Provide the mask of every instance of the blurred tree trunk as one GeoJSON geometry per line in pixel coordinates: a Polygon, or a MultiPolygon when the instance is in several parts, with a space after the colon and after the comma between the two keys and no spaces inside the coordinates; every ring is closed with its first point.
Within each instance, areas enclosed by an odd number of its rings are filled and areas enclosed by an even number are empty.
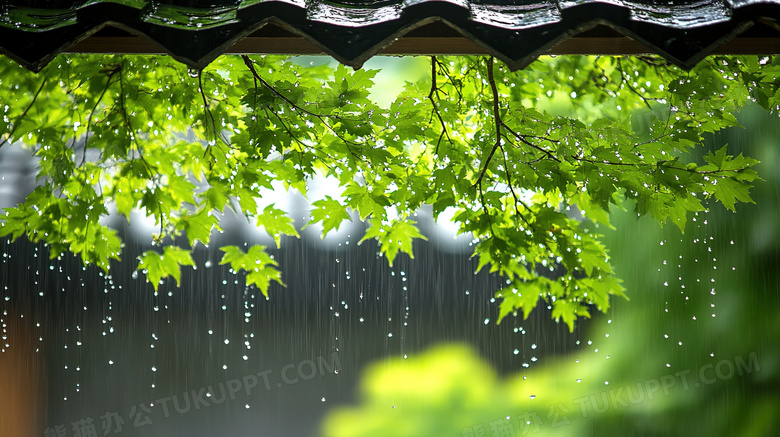
{"type": "Polygon", "coordinates": [[[24,437],[41,435],[42,402],[39,395],[42,387],[40,356],[36,354],[34,347],[35,339],[33,339],[31,322],[12,311],[4,318],[7,340],[1,341],[4,352],[0,353],[0,436],[24,437]]]}

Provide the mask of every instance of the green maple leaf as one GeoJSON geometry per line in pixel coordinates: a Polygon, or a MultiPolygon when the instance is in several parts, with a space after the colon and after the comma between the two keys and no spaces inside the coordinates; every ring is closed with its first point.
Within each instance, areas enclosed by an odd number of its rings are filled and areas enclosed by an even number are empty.
{"type": "Polygon", "coordinates": [[[242,269],[246,262],[246,255],[241,249],[236,246],[225,246],[219,249],[224,253],[219,265],[229,264],[234,271],[238,271],[242,269]]]}
{"type": "Polygon", "coordinates": [[[540,281],[534,281],[525,282],[515,281],[512,285],[499,291],[496,296],[503,299],[499,307],[499,315],[497,323],[500,323],[503,318],[519,309],[523,310],[523,316],[526,320],[541,298],[540,291],[540,281]]]}
{"type": "Polygon", "coordinates": [[[286,212],[277,208],[272,204],[264,208],[263,212],[256,217],[258,227],[262,226],[265,231],[275,240],[278,249],[280,246],[281,235],[285,235],[299,237],[299,235],[293,224],[293,220],[288,216],[286,212]]]}
{"type": "MultiPolygon", "coordinates": [[[[122,243],[115,230],[102,226],[98,226],[95,232],[95,237],[93,241],[92,247],[95,263],[105,271],[108,271],[108,267],[110,259],[114,259],[119,260],[122,243]]],[[[52,251],[51,255],[55,256],[57,252],[52,251]]]]}
{"type": "Polygon", "coordinates": [[[362,186],[356,183],[351,183],[346,189],[342,195],[349,200],[350,206],[358,211],[360,219],[364,221],[369,217],[382,218],[386,217],[386,207],[391,205],[384,195],[375,195],[368,191],[367,187],[362,186]]]}
{"type": "Polygon", "coordinates": [[[586,193],[583,192],[573,197],[581,211],[582,215],[594,222],[602,223],[611,229],[616,229],[611,224],[609,220],[609,209],[606,210],[592,201],[591,197],[586,193]]]}
{"type": "Polygon", "coordinates": [[[372,221],[370,226],[361,240],[360,243],[368,239],[375,238],[379,241],[381,251],[387,258],[390,266],[393,265],[394,260],[400,251],[405,253],[414,259],[412,247],[414,238],[428,239],[424,235],[420,233],[419,229],[415,226],[416,222],[411,220],[395,220],[388,224],[384,224],[380,221],[376,219],[372,221]]]}
{"type": "Polygon", "coordinates": [[[181,275],[180,266],[185,265],[194,266],[194,262],[189,251],[180,248],[175,246],[166,246],[162,254],[152,250],[144,252],[139,258],[138,270],[145,270],[147,278],[152,284],[156,292],[161,279],[171,275],[176,281],[178,287],[180,284],[180,279],[181,275]]]}
{"type": "Polygon", "coordinates": [[[267,298],[269,297],[268,292],[271,281],[275,281],[281,285],[285,286],[281,279],[281,273],[278,269],[271,267],[256,267],[255,269],[247,274],[246,280],[247,284],[255,285],[263,294],[267,298]]]}
{"type": "Polygon", "coordinates": [[[324,238],[331,229],[338,229],[344,220],[352,221],[346,208],[338,201],[326,195],[324,199],[313,202],[312,204],[315,208],[311,210],[312,217],[305,227],[315,223],[322,222],[323,227],[322,238],[324,238]]]}
{"type": "Polygon", "coordinates": [[[735,202],[738,200],[742,202],[754,203],[749,194],[749,189],[751,185],[726,178],[722,178],[715,181],[713,186],[715,198],[721,202],[724,206],[730,210],[735,210],[735,202]]]}
{"type": "Polygon", "coordinates": [[[130,178],[120,178],[114,187],[113,198],[116,204],[116,208],[118,213],[125,215],[128,218],[131,212],[138,202],[138,198],[135,192],[135,187],[132,186],[131,182],[135,180],[130,178]]]}
{"type": "Polygon", "coordinates": [[[224,252],[223,257],[220,262],[221,265],[230,264],[231,268],[236,272],[243,270],[247,271],[246,284],[257,286],[267,298],[271,281],[276,282],[283,286],[285,286],[281,279],[281,272],[275,268],[278,264],[265,250],[265,246],[257,245],[253,245],[246,253],[236,246],[226,246],[220,249],[224,252]]]}
{"type": "Polygon", "coordinates": [[[715,152],[711,152],[704,156],[704,160],[709,163],[713,165],[717,168],[722,168],[722,164],[727,157],[727,146],[725,145],[719,149],[715,152]]]}
{"type": "Polygon", "coordinates": [[[586,307],[577,301],[565,299],[558,299],[553,302],[552,316],[557,322],[562,318],[564,322],[568,325],[570,333],[574,331],[574,324],[578,317],[584,317],[589,318],[590,314],[586,307]]]}
{"type": "Polygon", "coordinates": [[[215,181],[211,181],[211,186],[204,194],[207,201],[207,205],[212,208],[221,212],[224,211],[225,207],[230,205],[229,202],[228,190],[227,186],[223,183],[215,181]]]}
{"type": "Polygon", "coordinates": [[[184,231],[192,248],[198,240],[205,245],[209,244],[211,231],[215,228],[219,229],[217,218],[209,214],[210,210],[206,208],[202,208],[201,210],[192,215],[183,216],[177,225],[178,228],[184,231]]]}

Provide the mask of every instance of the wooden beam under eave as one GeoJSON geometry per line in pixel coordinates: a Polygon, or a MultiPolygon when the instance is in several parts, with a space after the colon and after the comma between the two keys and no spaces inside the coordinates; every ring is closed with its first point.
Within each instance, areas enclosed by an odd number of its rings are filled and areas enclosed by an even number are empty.
{"type": "MultiPolygon", "coordinates": [[[[488,54],[488,50],[465,37],[429,37],[401,37],[379,53],[383,55],[481,55],[488,54]]],[[[627,37],[581,37],[575,36],[556,45],[547,53],[554,55],[582,55],[586,54],[625,55],[645,54],[653,52],[642,44],[627,37]]],[[[324,51],[306,38],[295,36],[268,36],[256,37],[250,36],[239,41],[223,53],[228,54],[277,54],[300,55],[325,55],[324,51]]],[[[121,36],[113,37],[91,36],[69,47],[63,52],[70,53],[152,54],[164,54],[162,48],[150,40],[140,36],[121,36]]],[[[738,37],[717,48],[712,54],[756,55],[780,53],[780,38],[750,37],[738,37]]]]}

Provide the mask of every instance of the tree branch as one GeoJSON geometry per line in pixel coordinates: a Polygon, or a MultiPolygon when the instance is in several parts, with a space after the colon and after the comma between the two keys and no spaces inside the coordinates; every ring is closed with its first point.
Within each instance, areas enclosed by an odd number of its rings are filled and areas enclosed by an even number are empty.
{"type": "Polygon", "coordinates": [[[482,182],[490,162],[497,149],[501,150],[502,157],[504,165],[505,175],[510,192],[514,200],[514,205],[517,216],[521,218],[532,231],[533,227],[520,210],[517,203],[522,205],[526,210],[530,210],[526,204],[521,201],[515,192],[512,182],[505,151],[501,142],[502,137],[501,128],[506,126],[500,117],[499,96],[495,80],[493,68],[493,60],[492,56],[487,62],[488,81],[490,85],[492,93],[492,102],[496,133],[496,140],[487,159],[484,164],[481,172],[475,185],[479,188],[480,195],[484,204],[484,195],[482,191],[482,182]]]}
{"type": "Polygon", "coordinates": [[[543,153],[548,157],[553,160],[559,163],[562,161],[549,151],[545,149],[540,146],[529,141],[528,138],[537,138],[548,141],[553,142],[558,142],[560,141],[541,137],[533,136],[522,135],[518,133],[513,130],[502,121],[501,124],[504,127],[519,141],[543,153]]]}
{"type": "Polygon", "coordinates": [[[622,67],[622,63],[620,58],[617,58],[617,65],[620,72],[622,81],[626,84],[631,91],[642,99],[643,103],[652,111],[652,108],[649,103],[647,98],[634,88],[631,84],[625,77],[626,75],[622,67]]]}
{"type": "Polygon", "coordinates": [[[429,94],[427,96],[433,107],[433,112],[437,117],[442,128],[442,132],[439,137],[433,154],[438,154],[440,144],[443,137],[446,136],[451,146],[452,144],[452,140],[448,133],[446,125],[440,113],[437,105],[433,97],[439,89],[437,86],[437,74],[436,69],[437,61],[435,56],[431,56],[431,88],[429,94]]]}
{"type": "Polygon", "coordinates": [[[0,143],[0,149],[12,138],[15,131],[18,125],[18,121],[22,120],[35,103],[39,95],[47,81],[47,77],[45,75],[39,87],[35,93],[31,101],[22,113],[17,119],[17,123],[14,123],[11,129],[8,133],[6,138],[0,143]]]}
{"type": "MultiPolygon", "coordinates": [[[[221,136],[217,134],[216,125],[215,120],[212,113],[203,88],[202,79],[202,70],[198,74],[198,87],[203,103],[204,107],[204,111],[211,123],[213,138],[213,145],[210,141],[207,145],[204,151],[204,157],[208,154],[210,154],[211,146],[216,144],[218,139],[222,141],[225,145],[230,146],[221,136]]],[[[210,165],[211,167],[211,160],[209,160],[210,165]]]]}
{"type": "Polygon", "coordinates": [[[86,129],[84,144],[84,148],[82,157],[81,166],[85,165],[86,159],[87,145],[90,137],[89,134],[90,134],[93,117],[96,111],[98,106],[102,100],[105,94],[111,85],[111,81],[114,75],[119,71],[120,67],[118,65],[117,67],[109,71],[106,84],[103,89],[101,93],[96,101],[90,114],[88,118],[86,129]]]}
{"type": "Polygon", "coordinates": [[[338,138],[345,143],[350,154],[359,161],[363,161],[349,146],[361,146],[361,144],[349,140],[334,129],[326,119],[328,117],[332,117],[338,120],[350,120],[336,116],[326,116],[312,112],[298,105],[282,94],[260,76],[254,67],[252,62],[247,55],[242,55],[242,59],[253,75],[255,79],[290,106],[293,110],[316,118],[322,123],[338,138]]]}

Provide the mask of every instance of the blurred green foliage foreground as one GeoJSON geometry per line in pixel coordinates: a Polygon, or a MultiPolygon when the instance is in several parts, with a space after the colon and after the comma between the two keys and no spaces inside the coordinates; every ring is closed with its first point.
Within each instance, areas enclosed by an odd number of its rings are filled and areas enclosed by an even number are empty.
{"type": "MultiPolygon", "coordinates": [[[[718,149],[723,143],[760,159],[759,175],[767,181],[754,189],[755,205],[741,206],[736,214],[714,205],[708,213],[699,213],[686,234],[625,212],[612,212],[615,229],[605,233],[605,243],[613,255],[612,261],[632,299],[618,302],[608,313],[597,317],[576,354],[543,358],[505,377],[498,377],[489,362],[464,345],[443,345],[419,354],[377,363],[364,374],[356,405],[333,410],[322,425],[326,437],[427,436],[501,437],[510,436],[780,436],[780,203],[777,198],[780,188],[780,123],[756,106],[749,106],[738,117],[745,130],[731,129],[706,139],[706,148],[718,149]]],[[[526,350],[531,346],[520,331],[514,343],[506,346],[526,350]]]]}

